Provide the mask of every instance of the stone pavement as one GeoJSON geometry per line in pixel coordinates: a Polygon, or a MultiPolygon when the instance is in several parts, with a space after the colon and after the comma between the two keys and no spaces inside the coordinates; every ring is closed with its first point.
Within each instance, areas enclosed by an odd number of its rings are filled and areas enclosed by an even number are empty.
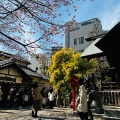
{"type": "MultiPolygon", "coordinates": [[[[73,110],[70,108],[60,108],[54,107],[54,109],[48,109],[40,110],[38,113],[39,118],[32,118],[31,115],[31,108],[23,109],[0,109],[0,120],[79,120],[81,119],[77,116],[73,115],[73,110]]],[[[95,117],[94,120],[103,120],[99,117],[95,117]]]]}

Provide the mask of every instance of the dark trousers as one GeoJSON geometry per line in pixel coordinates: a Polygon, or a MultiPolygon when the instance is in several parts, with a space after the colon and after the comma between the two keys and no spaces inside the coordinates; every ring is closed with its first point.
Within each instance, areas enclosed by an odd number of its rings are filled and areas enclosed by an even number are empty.
{"type": "Polygon", "coordinates": [[[86,112],[87,113],[79,112],[78,113],[78,114],[81,120],[88,120],[88,113],[86,112]]]}
{"type": "Polygon", "coordinates": [[[18,97],[18,102],[17,106],[19,107],[22,106],[23,100],[19,98],[18,97]]]}
{"type": "Polygon", "coordinates": [[[24,101],[23,103],[23,107],[28,107],[28,101],[24,101]]]}
{"type": "Polygon", "coordinates": [[[54,106],[54,101],[49,101],[49,108],[51,108],[51,110],[54,106]]]}
{"type": "Polygon", "coordinates": [[[14,100],[13,96],[11,99],[10,97],[9,106],[11,109],[13,106],[14,100]]]}
{"type": "Polygon", "coordinates": [[[93,120],[93,115],[91,109],[91,103],[92,102],[88,101],[88,116],[90,116],[90,120],[93,120]]]}

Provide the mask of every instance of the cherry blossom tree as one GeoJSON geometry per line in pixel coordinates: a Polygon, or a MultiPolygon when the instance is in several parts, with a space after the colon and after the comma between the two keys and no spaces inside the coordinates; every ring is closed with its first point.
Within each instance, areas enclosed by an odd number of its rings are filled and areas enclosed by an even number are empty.
{"type": "MultiPolygon", "coordinates": [[[[31,54],[35,53],[37,48],[45,50],[49,49],[47,47],[54,44],[58,44],[56,40],[53,39],[53,36],[57,35],[64,31],[64,21],[61,21],[60,18],[62,15],[59,10],[62,7],[66,8],[64,12],[66,12],[70,17],[70,11],[68,10],[72,8],[75,12],[77,10],[77,6],[74,6],[74,0],[1,0],[0,3],[0,43],[2,43],[4,47],[5,48],[11,51],[15,52],[15,51],[19,53],[20,54],[31,54]],[[26,34],[27,32],[27,35],[31,34],[38,37],[34,39],[31,38],[27,39],[24,38],[24,34],[26,34]],[[25,28],[29,28],[28,30],[25,28]]],[[[62,33],[60,37],[64,36],[62,35],[62,33]]],[[[78,0],[77,0],[75,1],[80,1],[78,0]]],[[[72,17],[75,18],[75,16],[72,17]]]]}

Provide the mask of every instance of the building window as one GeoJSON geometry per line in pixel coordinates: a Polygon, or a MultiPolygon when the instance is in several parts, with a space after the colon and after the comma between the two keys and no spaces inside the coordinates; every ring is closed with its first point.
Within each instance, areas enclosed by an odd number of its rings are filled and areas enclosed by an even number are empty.
{"type": "Polygon", "coordinates": [[[84,49],[80,49],[82,50],[79,50],[79,52],[84,52],[84,49]]]}
{"type": "Polygon", "coordinates": [[[83,26],[93,23],[90,21],[85,21],[87,22],[83,22],[81,25],[83,26]]]}
{"type": "Polygon", "coordinates": [[[85,36],[79,38],[79,44],[85,43],[84,42],[84,37],[85,36]]]}
{"type": "Polygon", "coordinates": [[[75,37],[74,41],[74,45],[77,45],[77,39],[75,37]]]}
{"type": "Polygon", "coordinates": [[[38,67],[36,67],[36,71],[38,71],[38,67]]]}

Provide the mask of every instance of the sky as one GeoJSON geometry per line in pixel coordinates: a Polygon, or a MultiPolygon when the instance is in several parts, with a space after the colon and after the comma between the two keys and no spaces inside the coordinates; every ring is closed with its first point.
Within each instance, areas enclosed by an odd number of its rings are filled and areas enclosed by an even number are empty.
{"type": "MultiPolygon", "coordinates": [[[[75,2],[77,7],[78,6],[80,7],[77,10],[77,12],[73,12],[72,10],[71,15],[71,16],[76,15],[76,19],[75,17],[76,22],[80,23],[81,22],[95,18],[99,18],[99,19],[101,22],[103,30],[109,30],[113,28],[120,20],[120,0],[80,0],[79,2],[75,2]]],[[[62,17],[63,18],[62,20],[66,22],[70,21],[71,19],[71,17],[66,15],[66,13],[64,13],[62,17]]],[[[65,39],[63,38],[60,40],[59,38],[59,43],[63,43],[63,47],[65,43],[65,39]]],[[[61,11],[62,13],[62,8],[61,11]]],[[[73,0],[75,1],[77,0],[73,0]]]]}
{"type": "MultiPolygon", "coordinates": [[[[113,28],[111,27],[114,27],[120,20],[120,0],[80,0],[78,1],[80,2],[76,2],[79,0],[74,0],[73,0],[76,7],[77,5],[78,7],[76,12],[71,9],[73,8],[69,8],[71,15],[71,16],[68,16],[68,13],[65,12],[65,8],[63,7],[59,9],[60,13],[62,13],[62,16],[60,16],[59,20],[64,21],[64,23],[65,23],[71,20],[72,16],[76,15],[75,16],[77,17],[75,19],[78,23],[86,21],[94,18],[98,18],[101,22],[103,30],[109,30],[113,28]]],[[[65,37],[62,38],[58,37],[54,37],[55,41],[58,41],[58,43],[63,45],[63,48],[65,45],[65,37]]],[[[24,39],[28,39],[31,38],[34,42],[37,38],[37,36],[34,36],[27,33],[24,34],[24,39]]],[[[38,53],[42,53],[43,51],[39,49],[37,52],[38,53]]],[[[29,30],[30,27],[29,26],[24,28],[27,30],[29,30]]]]}

